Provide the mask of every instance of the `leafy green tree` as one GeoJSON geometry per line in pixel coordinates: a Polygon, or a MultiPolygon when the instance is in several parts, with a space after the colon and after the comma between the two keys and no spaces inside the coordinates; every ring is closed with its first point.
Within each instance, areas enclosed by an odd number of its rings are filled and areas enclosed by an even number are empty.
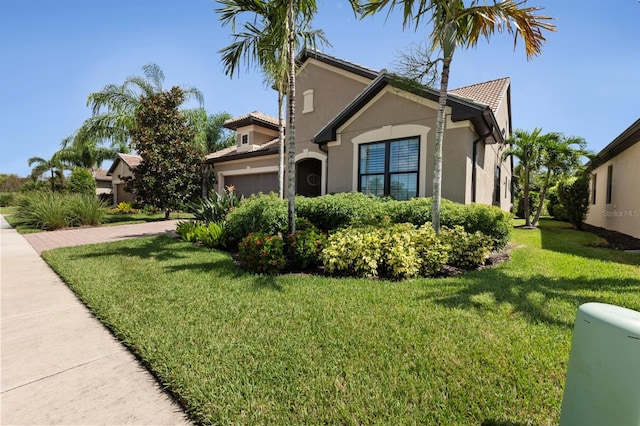
{"type": "Polygon", "coordinates": [[[321,30],[310,30],[310,23],[317,10],[316,0],[276,0],[272,1],[256,0],[222,0],[224,7],[218,10],[223,25],[232,24],[234,42],[221,50],[226,74],[233,76],[243,58],[247,66],[255,64],[262,70],[268,83],[278,91],[279,132],[280,144],[279,177],[279,192],[282,199],[284,195],[284,145],[283,100],[286,91],[288,103],[288,162],[287,166],[289,214],[289,233],[295,232],[295,50],[303,46],[316,47],[316,42],[328,43],[321,30]],[[248,15],[254,18],[245,21],[242,31],[236,32],[235,28],[239,17],[248,15]]]}
{"type": "Polygon", "coordinates": [[[21,177],[16,174],[10,174],[0,173],[0,192],[15,192],[19,191],[23,184],[27,182],[30,179],[21,177]]]}
{"type": "Polygon", "coordinates": [[[96,183],[92,173],[87,169],[82,167],[78,167],[74,169],[69,177],[66,189],[68,193],[88,195],[91,196],[96,196],[96,183]]]}
{"type": "MultiPolygon", "coordinates": [[[[122,85],[110,84],[104,87],[101,91],[89,94],[87,104],[91,107],[93,115],[85,121],[75,137],[84,143],[105,140],[110,140],[113,147],[120,152],[128,152],[132,132],[136,124],[136,112],[141,106],[141,97],[149,97],[162,92],[165,76],[161,68],[157,64],[151,63],[142,67],[144,76],[131,76],[126,78],[122,85]]],[[[192,99],[198,102],[200,108],[185,111],[185,114],[195,120],[194,116],[199,114],[204,102],[202,94],[197,88],[185,86],[180,88],[184,94],[184,101],[192,99]]]]}
{"type": "Polygon", "coordinates": [[[540,145],[540,164],[543,174],[540,195],[540,200],[533,220],[531,224],[533,227],[537,227],[546,195],[551,183],[577,170],[581,165],[581,159],[590,153],[586,150],[586,142],[583,138],[577,137],[567,137],[560,133],[551,133],[543,136],[539,141],[540,145]]]}
{"type": "Polygon", "coordinates": [[[132,139],[132,146],[142,158],[142,162],[135,168],[133,178],[127,185],[141,202],[163,209],[167,219],[171,210],[181,209],[188,203],[196,200],[200,187],[200,167],[202,160],[201,155],[193,145],[195,130],[178,108],[185,101],[185,94],[180,88],[174,87],[169,91],[157,93],[141,97],[140,104],[136,114],[136,122],[131,133],[132,139]]]}
{"type": "Polygon", "coordinates": [[[64,175],[64,171],[66,168],[63,162],[54,154],[49,160],[41,157],[32,157],[28,159],[28,165],[33,168],[30,176],[34,181],[38,179],[46,173],[50,173],[49,181],[52,193],[63,189],[65,181],[64,175]]]}
{"type": "Polygon", "coordinates": [[[522,185],[524,210],[525,226],[532,227],[531,219],[530,198],[529,193],[531,189],[531,177],[533,172],[537,171],[540,165],[540,152],[542,143],[540,142],[542,129],[536,127],[531,133],[517,128],[505,143],[510,146],[503,151],[502,158],[505,159],[512,156],[518,159],[519,163],[519,179],[522,185]]]}
{"type": "Polygon", "coordinates": [[[403,26],[415,25],[416,29],[426,19],[432,27],[430,38],[432,51],[440,50],[439,59],[433,63],[443,62],[440,77],[439,102],[435,137],[432,222],[434,229],[439,233],[442,177],[442,147],[444,135],[446,106],[449,74],[454,53],[458,47],[463,48],[475,47],[480,39],[488,40],[496,32],[505,32],[514,35],[514,44],[520,36],[523,40],[527,57],[539,55],[545,39],[541,30],[555,31],[555,27],[547,21],[552,18],[535,14],[541,8],[524,6],[525,1],[504,0],[488,5],[479,5],[477,0],[471,1],[468,7],[463,0],[370,0],[362,6],[355,0],[351,0],[356,10],[364,16],[372,15],[389,6],[389,12],[398,7],[402,9],[404,19],[403,26]]]}

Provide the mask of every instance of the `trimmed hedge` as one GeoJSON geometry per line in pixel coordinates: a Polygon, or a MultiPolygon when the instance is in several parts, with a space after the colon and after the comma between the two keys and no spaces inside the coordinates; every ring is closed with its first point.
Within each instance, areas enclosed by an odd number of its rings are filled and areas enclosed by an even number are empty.
{"type": "MultiPolygon", "coordinates": [[[[406,201],[398,201],[370,196],[360,193],[353,192],[310,198],[296,196],[296,212],[298,217],[307,219],[322,232],[329,232],[349,226],[378,225],[386,221],[393,223],[409,223],[419,227],[431,221],[431,198],[419,198],[406,201]]],[[[227,216],[227,233],[230,243],[236,244],[251,232],[263,232],[271,235],[287,233],[287,201],[279,199],[275,193],[267,195],[255,195],[246,200],[227,216]]],[[[512,215],[493,206],[478,204],[464,205],[447,200],[442,200],[441,209],[441,225],[450,228],[461,225],[467,233],[480,232],[493,240],[492,249],[500,249],[507,244],[512,226],[512,215]]]]}

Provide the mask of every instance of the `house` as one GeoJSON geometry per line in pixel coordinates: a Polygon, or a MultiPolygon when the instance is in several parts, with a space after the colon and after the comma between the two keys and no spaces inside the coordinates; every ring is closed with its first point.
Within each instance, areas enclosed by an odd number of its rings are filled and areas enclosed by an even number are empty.
{"type": "Polygon", "coordinates": [[[109,171],[101,169],[97,169],[93,171],[93,176],[96,183],[96,195],[102,200],[106,201],[111,202],[112,196],[112,177],[107,174],[109,171]]]}
{"type": "MultiPolygon", "coordinates": [[[[431,196],[438,92],[425,86],[409,85],[385,70],[377,71],[320,52],[305,49],[298,56],[298,71],[296,79],[296,194],[308,196],[353,191],[402,199],[431,196]]],[[[450,91],[446,109],[447,116],[443,154],[442,196],[455,202],[494,204],[505,210],[511,210],[512,159],[502,160],[503,142],[511,133],[510,78],[502,78],[450,91]]],[[[224,126],[237,132],[237,145],[208,155],[207,162],[212,165],[218,191],[226,186],[234,185],[237,192],[247,195],[257,192],[277,191],[278,137],[277,119],[258,112],[230,119],[224,126]]]]}
{"type": "Polygon", "coordinates": [[[589,169],[591,174],[590,193],[590,206],[585,222],[590,225],[620,232],[640,239],[640,167],[640,119],[638,119],[600,152],[595,159],[590,162],[589,169]]]}
{"type": "Polygon", "coordinates": [[[133,176],[133,171],[142,161],[142,157],[137,155],[118,153],[107,173],[112,179],[112,184],[113,204],[114,206],[122,202],[130,202],[134,201],[134,196],[125,189],[126,179],[133,176]]]}

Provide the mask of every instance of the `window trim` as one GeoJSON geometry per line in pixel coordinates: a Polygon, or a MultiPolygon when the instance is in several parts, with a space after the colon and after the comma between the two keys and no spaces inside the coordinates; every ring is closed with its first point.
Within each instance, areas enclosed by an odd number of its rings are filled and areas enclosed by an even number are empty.
{"type": "Polygon", "coordinates": [[[606,204],[611,204],[612,202],[612,188],[613,168],[613,164],[609,164],[607,168],[607,176],[606,197],[606,204]]]}
{"type": "Polygon", "coordinates": [[[495,167],[494,176],[494,187],[493,202],[498,204],[499,206],[501,199],[501,168],[499,164],[495,167]]]}
{"type": "Polygon", "coordinates": [[[597,173],[595,173],[591,175],[591,204],[593,205],[597,204],[596,203],[597,190],[596,192],[597,185],[597,173]]]}
{"type": "Polygon", "coordinates": [[[241,137],[241,145],[248,145],[249,139],[248,134],[242,134],[241,137]]]}
{"type": "Polygon", "coordinates": [[[421,138],[418,134],[414,136],[401,137],[392,139],[362,143],[358,145],[357,167],[357,188],[358,192],[362,192],[362,176],[370,176],[383,175],[383,196],[391,196],[391,179],[392,175],[398,175],[415,173],[416,185],[415,195],[408,199],[414,198],[419,196],[420,192],[421,138]],[[391,144],[401,141],[413,141],[417,142],[418,154],[416,171],[410,171],[390,172],[391,144]],[[384,144],[384,171],[381,173],[363,173],[361,169],[361,162],[362,148],[373,144],[384,144]]]}

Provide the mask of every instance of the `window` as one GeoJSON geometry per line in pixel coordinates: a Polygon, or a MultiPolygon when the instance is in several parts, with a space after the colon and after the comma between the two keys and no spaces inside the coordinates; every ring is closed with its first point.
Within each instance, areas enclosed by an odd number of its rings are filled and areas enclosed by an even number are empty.
{"type": "Polygon", "coordinates": [[[606,198],[606,202],[607,204],[611,204],[612,200],[612,179],[613,165],[609,165],[607,171],[607,181],[606,198]]]}
{"type": "Polygon", "coordinates": [[[597,174],[593,174],[591,178],[591,204],[594,205],[596,204],[596,194],[597,178],[597,174]]]}
{"type": "Polygon", "coordinates": [[[398,200],[407,200],[417,196],[418,192],[419,156],[419,137],[363,144],[359,148],[359,190],[364,193],[379,196],[390,196],[398,200]]]}
{"type": "Polygon", "coordinates": [[[495,170],[494,183],[494,202],[499,204],[500,202],[500,188],[501,170],[500,166],[497,166],[495,170]]]}
{"type": "Polygon", "coordinates": [[[248,135],[244,134],[246,135],[242,135],[241,142],[242,145],[244,145],[248,144],[248,135]]]}
{"type": "Polygon", "coordinates": [[[313,102],[313,98],[314,90],[305,90],[303,94],[303,113],[308,113],[313,112],[314,108],[313,102]]]}

